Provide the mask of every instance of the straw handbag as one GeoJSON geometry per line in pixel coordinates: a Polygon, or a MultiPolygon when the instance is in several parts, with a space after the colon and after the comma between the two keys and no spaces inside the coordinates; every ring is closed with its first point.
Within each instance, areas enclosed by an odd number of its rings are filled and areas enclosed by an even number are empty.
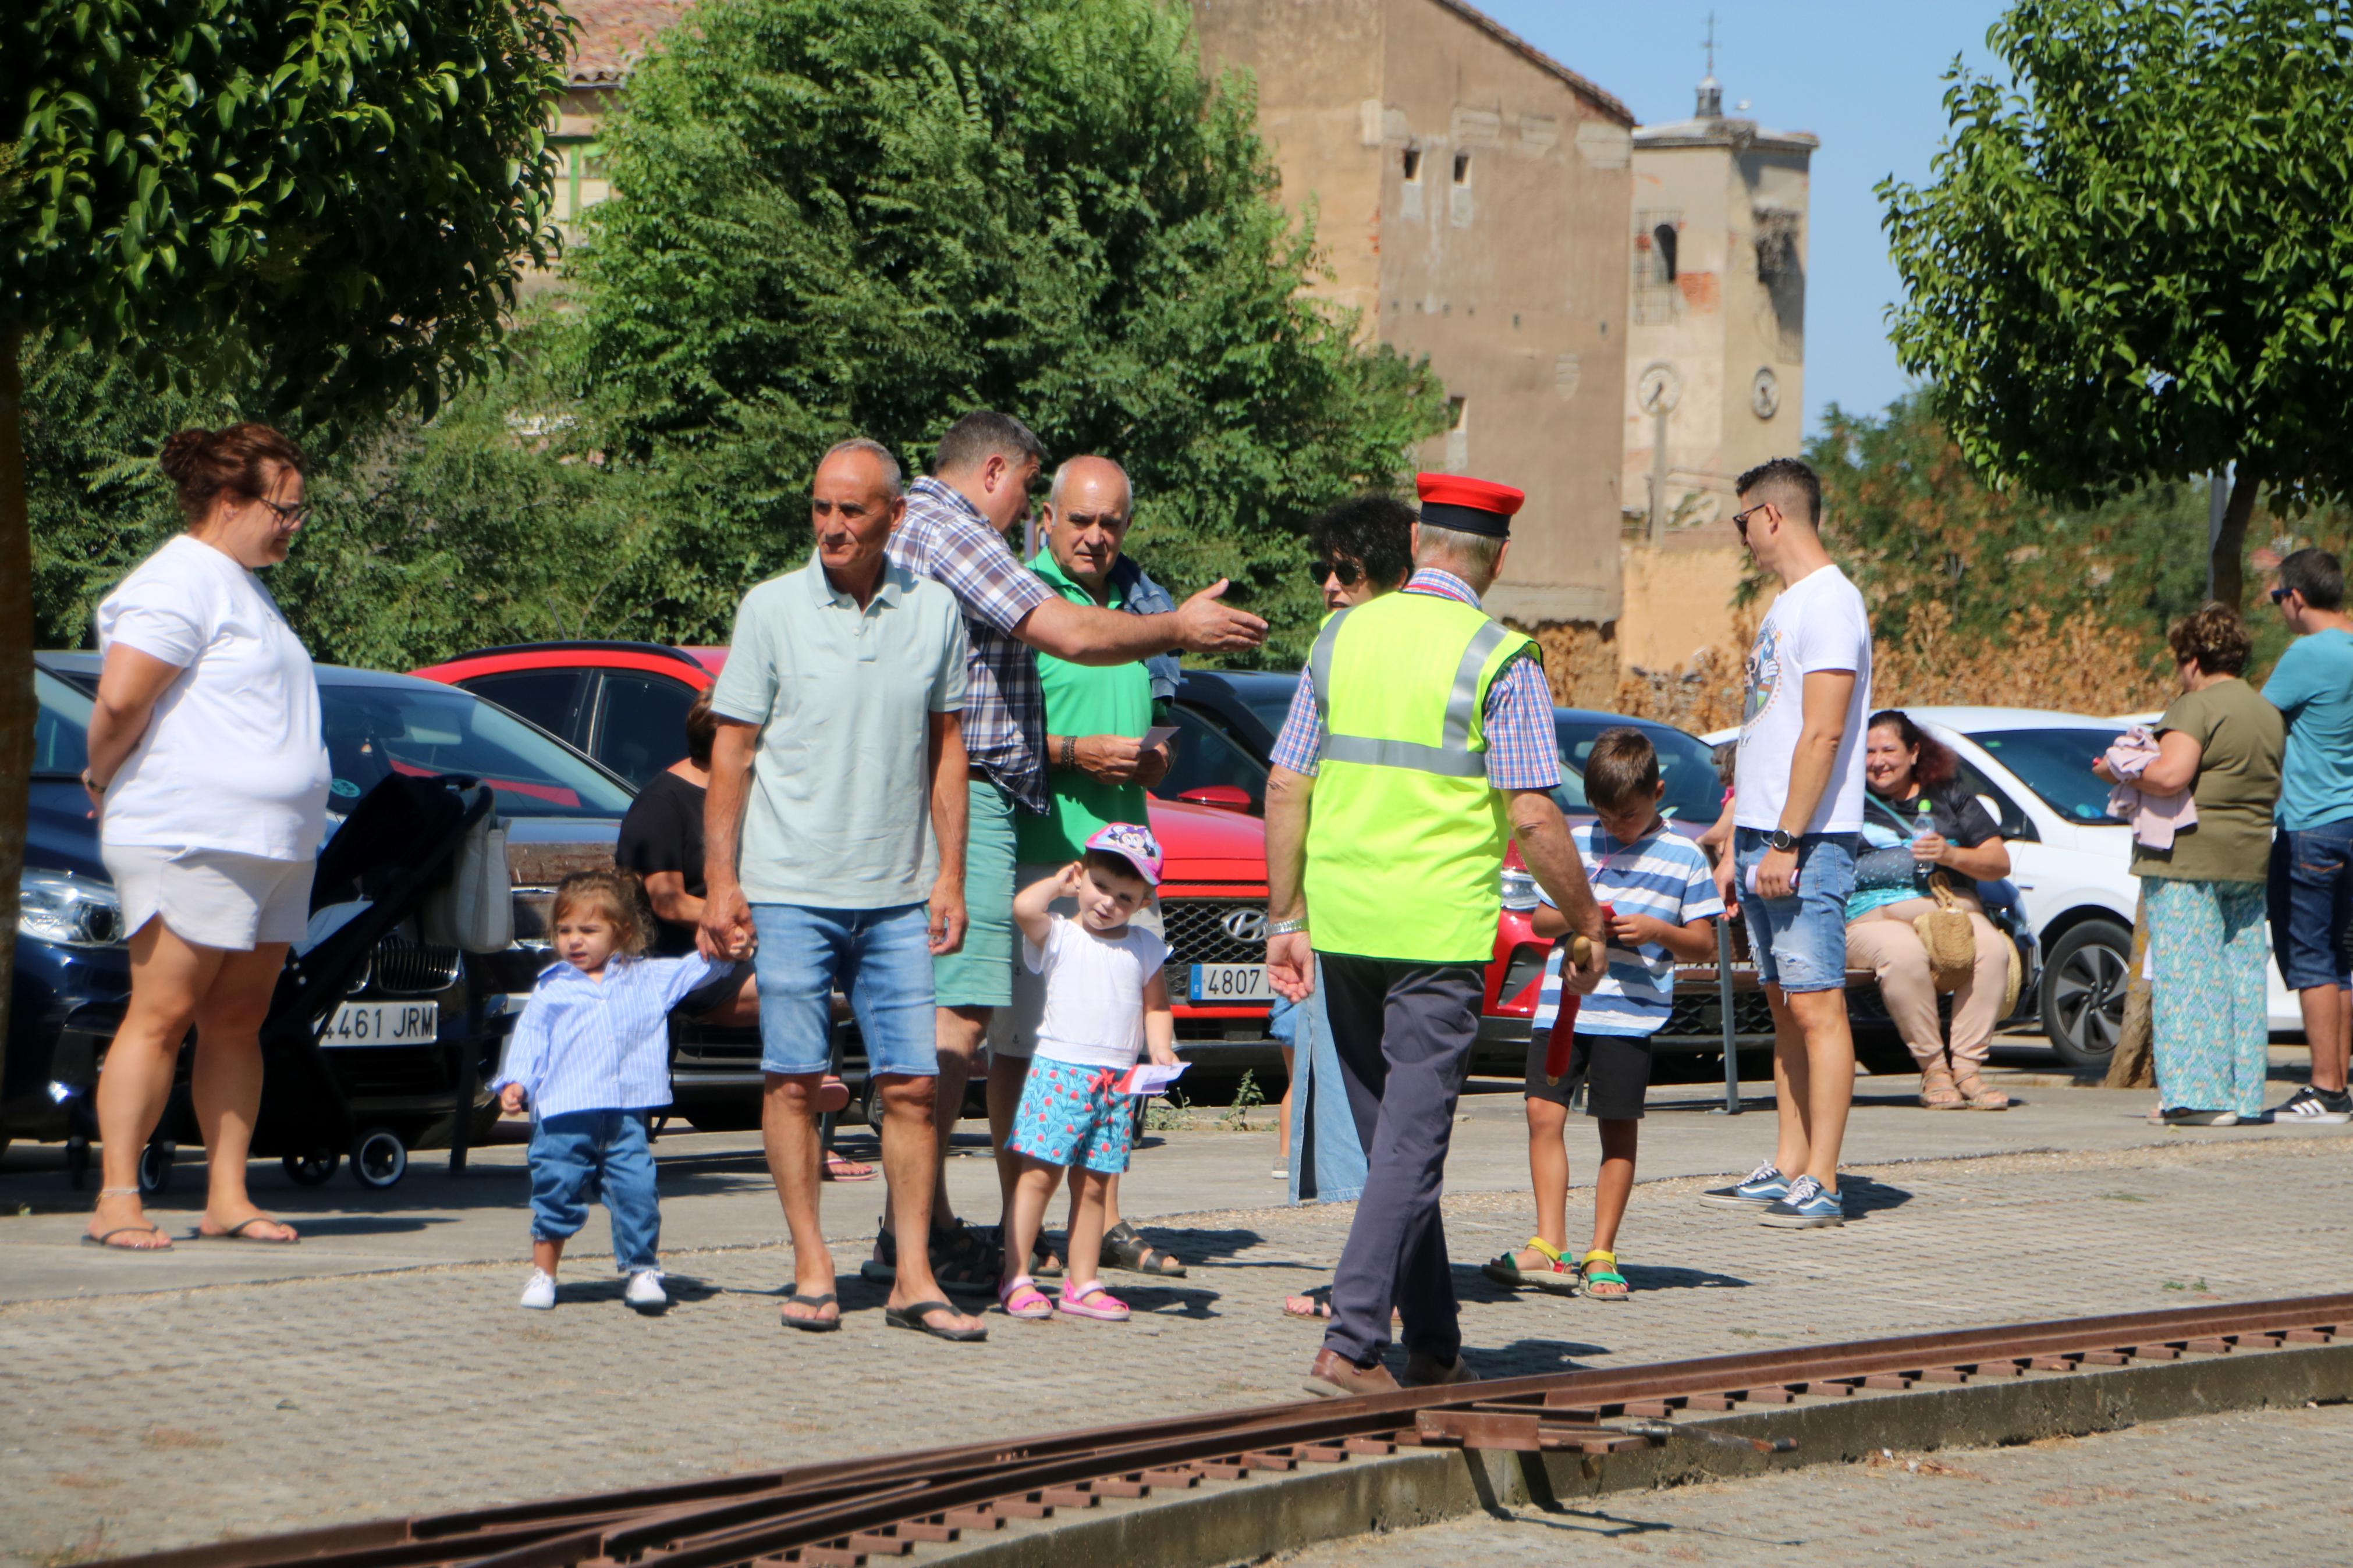
{"type": "Polygon", "coordinates": [[[1968,911],[1960,905],[1941,874],[1931,879],[1929,890],[1938,908],[1917,917],[1913,923],[1926,953],[1935,988],[1940,992],[1951,992],[1969,979],[1975,962],[1975,936],[1968,911]]]}

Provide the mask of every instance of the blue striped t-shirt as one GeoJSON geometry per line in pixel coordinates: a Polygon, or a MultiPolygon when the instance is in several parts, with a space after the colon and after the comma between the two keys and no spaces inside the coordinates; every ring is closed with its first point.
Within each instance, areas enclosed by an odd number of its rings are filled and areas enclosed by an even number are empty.
{"type": "MultiPolygon", "coordinates": [[[[1622,846],[1595,821],[1575,828],[1573,837],[1596,899],[1623,915],[1647,915],[1676,926],[1724,912],[1705,857],[1694,842],[1661,827],[1639,840],[1622,846]]],[[[1671,1016],[1675,960],[1662,945],[1625,948],[1613,942],[1609,949],[1607,973],[1595,991],[1580,1000],[1574,1025],[1579,1034],[1647,1036],[1660,1029],[1671,1016]]],[[[1560,1014],[1567,942],[1556,942],[1545,971],[1533,1027],[1549,1028],[1560,1014]]]]}

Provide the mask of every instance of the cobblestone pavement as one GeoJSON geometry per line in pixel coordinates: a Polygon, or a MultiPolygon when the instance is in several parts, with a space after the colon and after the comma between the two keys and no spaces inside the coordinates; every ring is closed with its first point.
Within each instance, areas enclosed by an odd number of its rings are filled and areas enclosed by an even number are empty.
{"type": "Polygon", "coordinates": [[[1831,1568],[1846,1563],[1900,1563],[1911,1568],[1978,1568],[2042,1564],[2304,1565],[2344,1562],[2353,1518],[2341,1479],[2353,1445],[2353,1405],[2170,1420],[2079,1439],[2055,1438],[2007,1448],[1886,1454],[1862,1466],[1822,1467],[1742,1481],[1620,1494],[1552,1512],[1526,1510],[1335,1542],[1266,1560],[1270,1568],[1503,1568],[1537,1562],[1700,1564],[1711,1568],[1831,1568]]]}
{"type": "MultiPolygon", "coordinates": [[[[1196,1264],[1187,1280],[1120,1285],[1139,1313],[1131,1324],[1016,1323],[991,1313],[989,1344],[955,1346],[882,1327],[879,1291],[844,1269],[845,1329],[814,1337],[776,1326],[788,1256],[774,1246],[681,1253],[668,1258],[681,1302],[665,1319],[639,1319],[620,1306],[617,1283],[585,1260],[553,1314],[516,1310],[519,1267],[483,1264],[0,1306],[0,1565],[45,1564],[246,1533],[1259,1402],[1292,1399],[1319,1336],[1277,1311],[1281,1296],[1328,1279],[1349,1210],[1235,1210],[1155,1223],[1155,1237],[1196,1264]]],[[[1503,1193],[1449,1199],[1450,1227],[1473,1367],[1491,1376],[2006,1321],[2348,1289],[2353,1272],[2353,1139],[2296,1139],[1864,1166],[1842,1231],[1782,1233],[1694,1204],[1703,1177],[1651,1183],[1638,1189],[1620,1249],[1638,1296],[1624,1305],[1504,1294],[1475,1266],[1528,1235],[1525,1199],[1503,1193]]],[[[1955,1510],[1950,1522],[1979,1528],[1979,1510],[1955,1510]]]]}

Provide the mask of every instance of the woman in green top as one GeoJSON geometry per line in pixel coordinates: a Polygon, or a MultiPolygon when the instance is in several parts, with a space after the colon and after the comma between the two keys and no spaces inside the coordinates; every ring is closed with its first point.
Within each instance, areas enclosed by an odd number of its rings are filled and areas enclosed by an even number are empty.
{"type": "MultiPolygon", "coordinates": [[[[2210,602],[2168,632],[2183,690],[2157,725],[2159,752],[2130,783],[2147,795],[2191,792],[2197,821],[2178,830],[2168,848],[2136,843],[2132,870],[2145,880],[2151,967],[2156,1068],[2164,1121],[2172,1125],[2229,1125],[2262,1115],[2267,1064],[2265,893],[2272,821],[2280,786],[2284,730],[2282,715],[2241,679],[2252,648],[2246,629],[2234,610],[2210,602]]],[[[2120,782],[2104,756],[2093,769],[2104,781],[2120,782]]]]}

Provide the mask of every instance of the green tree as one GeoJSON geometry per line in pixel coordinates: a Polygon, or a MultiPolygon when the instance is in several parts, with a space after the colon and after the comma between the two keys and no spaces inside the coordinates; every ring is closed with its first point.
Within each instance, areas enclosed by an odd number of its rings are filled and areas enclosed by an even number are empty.
{"type": "MultiPolygon", "coordinates": [[[[0,930],[14,926],[31,745],[33,591],[23,434],[22,353],[34,333],[57,353],[85,342],[105,352],[136,384],[184,393],[241,379],[262,405],[319,435],[414,395],[428,414],[446,391],[492,363],[522,259],[546,264],[554,237],[546,222],[555,174],[541,132],[562,76],[569,25],[555,0],[301,0],[268,6],[222,0],[20,0],[0,16],[0,120],[15,137],[0,147],[0,930]]],[[[0,999],[13,949],[0,943],[0,999]]]]}
{"type": "Polygon", "coordinates": [[[2259,487],[2284,515],[2344,499],[2353,488],[2353,447],[2343,439],[2343,411],[2353,403],[2353,333],[2345,330],[2353,278],[2353,7],[2336,0],[2017,0],[1988,35],[2010,71],[2008,84],[1953,66],[1945,101],[1953,132],[1925,189],[1891,180],[1878,187],[1906,300],[1890,312],[1903,366],[1934,383],[1936,406],[1960,449],[1989,481],[2089,502],[2236,466],[2211,563],[2216,596],[2236,605],[2243,596],[2242,551],[2259,487]]]}
{"type": "Polygon", "coordinates": [[[616,195],[591,212],[573,272],[586,284],[585,365],[616,414],[617,458],[666,468],[699,526],[676,544],[703,580],[734,587],[806,550],[805,483],[825,445],[852,432],[874,436],[913,462],[957,414],[984,404],[1021,415],[1056,455],[1101,450],[1128,466],[1139,495],[1136,547],[1157,574],[1190,589],[1223,574],[1279,627],[1269,657],[1298,659],[1317,615],[1297,567],[1303,519],[1343,492],[1397,484],[1409,444],[1442,427],[1442,391],[1424,367],[1356,341],[1356,321],[1303,291],[1318,275],[1311,223],[1294,226],[1279,205],[1247,79],[1203,81],[1185,5],[1132,0],[733,0],[697,11],[634,74],[628,103],[605,137],[616,195]]]}

